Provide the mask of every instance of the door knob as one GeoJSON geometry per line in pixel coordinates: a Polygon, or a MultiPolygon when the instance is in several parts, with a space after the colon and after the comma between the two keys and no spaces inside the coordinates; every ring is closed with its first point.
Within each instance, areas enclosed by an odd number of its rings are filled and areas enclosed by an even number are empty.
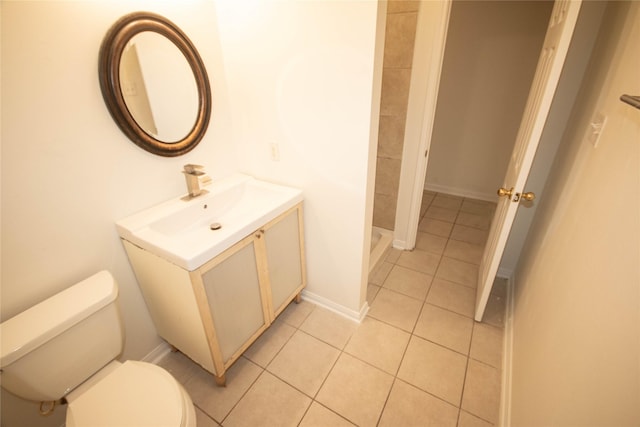
{"type": "Polygon", "coordinates": [[[498,196],[502,197],[506,197],[511,198],[511,197],[513,194],[513,188],[512,188],[508,190],[504,188],[499,188],[497,191],[498,196]]]}
{"type": "Polygon", "coordinates": [[[526,193],[522,193],[521,198],[527,201],[533,201],[535,198],[535,194],[532,192],[524,192],[526,193]]]}

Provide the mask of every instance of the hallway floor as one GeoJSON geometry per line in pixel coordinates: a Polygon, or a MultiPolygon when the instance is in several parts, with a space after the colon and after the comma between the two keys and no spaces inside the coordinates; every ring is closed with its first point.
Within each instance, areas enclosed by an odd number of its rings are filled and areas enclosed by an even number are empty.
{"type": "Polygon", "coordinates": [[[361,325],[306,301],[291,304],[272,325],[227,372],[227,388],[216,387],[211,375],[180,353],[171,353],[160,362],[185,386],[196,406],[199,427],[218,426],[429,426],[489,426],[497,424],[500,397],[503,325],[506,286],[503,280],[496,281],[483,323],[473,322],[476,274],[494,208],[491,203],[425,192],[416,250],[409,252],[392,249],[370,278],[367,298],[371,309],[361,325]]]}

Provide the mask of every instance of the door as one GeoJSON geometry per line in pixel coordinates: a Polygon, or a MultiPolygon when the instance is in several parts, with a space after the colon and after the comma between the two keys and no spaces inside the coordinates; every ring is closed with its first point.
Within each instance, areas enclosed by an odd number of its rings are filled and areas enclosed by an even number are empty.
{"type": "Polygon", "coordinates": [[[516,213],[520,200],[533,197],[531,193],[525,193],[525,186],[531,166],[549,111],[572,36],[581,4],[581,0],[561,0],[555,2],[539,60],[508,168],[503,183],[503,187],[499,191],[500,199],[493,220],[479,270],[475,312],[475,320],[481,322],[497,271],[516,213]]]}
{"type": "Polygon", "coordinates": [[[256,260],[256,244],[257,236],[250,235],[199,269],[195,280],[200,281],[197,277],[201,272],[201,282],[206,296],[206,300],[213,323],[217,345],[222,359],[213,358],[216,364],[216,374],[219,378],[230,365],[248,346],[255,338],[269,326],[270,320],[263,301],[261,279],[256,260]]]}
{"type": "Polygon", "coordinates": [[[271,315],[275,318],[285,309],[291,300],[301,292],[306,283],[306,275],[304,269],[304,260],[302,238],[302,206],[298,205],[288,213],[279,218],[268,226],[264,227],[264,241],[268,270],[270,293],[270,301],[271,315]]]}

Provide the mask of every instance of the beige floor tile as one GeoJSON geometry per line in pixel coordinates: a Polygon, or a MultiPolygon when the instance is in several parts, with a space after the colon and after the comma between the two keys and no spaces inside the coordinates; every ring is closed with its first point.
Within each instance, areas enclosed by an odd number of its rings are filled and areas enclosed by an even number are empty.
{"type": "Polygon", "coordinates": [[[315,399],[320,403],[359,426],[375,426],[379,418],[393,382],[393,377],[343,352],[315,399]]]}
{"type": "Polygon", "coordinates": [[[223,422],[225,427],[242,426],[252,427],[257,426],[297,426],[303,417],[311,402],[310,398],[271,374],[265,371],[244,396],[223,422]]]}
{"type": "Polygon", "coordinates": [[[483,362],[499,369],[501,368],[502,362],[503,329],[482,323],[475,323],[473,333],[470,352],[469,354],[471,358],[483,362]]]}
{"type": "Polygon", "coordinates": [[[484,246],[474,244],[450,239],[446,247],[443,255],[447,257],[478,265],[480,263],[484,250],[484,246]]]}
{"type": "Polygon", "coordinates": [[[408,332],[412,332],[423,303],[419,300],[411,298],[393,291],[382,288],[379,292],[367,315],[371,317],[402,329],[408,332]]]}
{"type": "Polygon", "coordinates": [[[369,278],[369,282],[377,285],[381,285],[384,281],[395,264],[387,261],[383,261],[378,268],[376,268],[374,272],[373,271],[369,278]]]}
{"type": "Polygon", "coordinates": [[[498,422],[500,397],[500,372],[495,368],[477,361],[470,359],[466,377],[461,409],[494,424],[498,422]]]}
{"type": "Polygon", "coordinates": [[[367,289],[367,296],[366,298],[369,305],[371,305],[375,299],[375,298],[381,287],[381,286],[370,283],[369,282],[367,289]]]}
{"type": "Polygon", "coordinates": [[[420,250],[434,253],[438,255],[442,255],[446,246],[447,238],[424,232],[419,231],[417,234],[416,247],[417,250],[420,250]]]}
{"type": "Polygon", "coordinates": [[[465,199],[462,204],[460,210],[466,212],[478,215],[489,216],[493,215],[496,207],[496,203],[478,200],[469,199],[465,199]]]}
{"type": "Polygon", "coordinates": [[[304,300],[299,303],[291,302],[288,306],[278,317],[278,319],[296,328],[300,326],[317,305],[304,300]]]}
{"type": "Polygon", "coordinates": [[[432,202],[435,197],[435,194],[433,194],[423,193],[420,212],[420,217],[422,218],[426,212],[426,211],[432,202]]]}
{"type": "Polygon", "coordinates": [[[299,427],[354,427],[356,426],[329,409],[314,401],[305,415],[299,427]]]}
{"type": "Polygon", "coordinates": [[[236,361],[226,373],[226,387],[216,386],[213,376],[202,368],[185,384],[185,388],[195,404],[218,422],[222,422],[232,409],[260,375],[263,370],[259,367],[246,359],[241,357],[236,361]]]}
{"type": "Polygon", "coordinates": [[[158,362],[158,365],[172,374],[177,381],[184,385],[200,368],[195,363],[182,353],[178,351],[179,352],[170,352],[158,362]]]}
{"type": "Polygon", "coordinates": [[[396,263],[398,265],[427,274],[434,275],[437,269],[441,256],[436,254],[416,249],[412,251],[404,251],[399,258],[396,263]]]}
{"type": "Polygon", "coordinates": [[[220,425],[215,421],[211,418],[204,412],[197,407],[195,408],[196,416],[196,423],[198,427],[219,427],[220,425]]]}
{"type": "Polygon", "coordinates": [[[404,251],[395,248],[391,248],[387,254],[384,260],[391,263],[395,263],[402,253],[404,251]]]}
{"type": "Polygon", "coordinates": [[[386,324],[370,317],[366,317],[352,337],[345,348],[345,352],[376,367],[377,367],[390,374],[395,375],[399,367],[401,360],[410,338],[410,334],[395,327],[386,324]]]}
{"type": "Polygon", "coordinates": [[[286,323],[279,318],[245,351],[244,356],[263,368],[267,366],[276,355],[295,332],[295,328],[286,323]]]}
{"type": "Polygon", "coordinates": [[[448,209],[435,206],[434,207],[433,202],[427,210],[425,214],[425,218],[435,219],[441,221],[452,223],[454,223],[458,214],[458,209],[448,209]]]}
{"type": "Polygon", "coordinates": [[[460,411],[458,423],[458,427],[492,427],[493,424],[479,418],[475,416],[464,411],[460,411]]]}
{"type": "Polygon", "coordinates": [[[423,301],[426,297],[433,278],[433,276],[428,274],[422,273],[399,265],[395,265],[388,276],[383,285],[383,287],[423,301]]]}
{"type": "Polygon", "coordinates": [[[396,380],[391,391],[390,395],[382,415],[379,425],[380,427],[419,426],[434,426],[441,427],[450,426],[455,427],[458,415],[458,408],[452,405],[402,381],[396,380]]]}
{"type": "Polygon", "coordinates": [[[484,230],[488,230],[490,227],[492,219],[492,216],[484,215],[479,215],[471,213],[465,212],[460,212],[456,220],[456,224],[467,226],[484,230]]]}
{"type": "Polygon", "coordinates": [[[496,295],[490,295],[488,300],[483,319],[482,320],[483,322],[496,327],[500,328],[504,328],[504,324],[506,305],[506,298],[501,297],[496,295]]]}
{"type": "Polygon", "coordinates": [[[475,306],[476,290],[472,288],[444,280],[435,277],[432,283],[426,302],[457,313],[471,318],[473,317],[475,306]]]}
{"type": "Polygon", "coordinates": [[[473,321],[472,319],[427,303],[424,306],[415,328],[414,334],[463,354],[466,355],[469,353],[470,342],[473,329],[473,321]]]}
{"type": "Polygon", "coordinates": [[[399,378],[448,402],[456,406],[460,404],[465,376],[467,357],[448,349],[413,335],[411,339],[398,373],[399,378]]]}
{"type": "Polygon", "coordinates": [[[301,331],[297,331],[268,366],[267,370],[281,379],[313,398],[339,356],[339,350],[301,331]]]}
{"type": "Polygon", "coordinates": [[[425,216],[419,223],[418,230],[424,232],[432,234],[439,236],[448,238],[450,234],[453,227],[452,223],[434,219],[425,216]]]}
{"type": "Polygon", "coordinates": [[[488,230],[484,230],[476,228],[466,226],[458,224],[455,224],[452,231],[450,238],[454,240],[461,241],[473,244],[484,246],[486,242],[488,235],[488,230]]]}
{"type": "Polygon", "coordinates": [[[357,327],[357,323],[331,311],[318,306],[307,318],[300,327],[301,330],[339,349],[343,349],[349,339],[357,327]]]}
{"type": "Polygon", "coordinates": [[[457,211],[459,210],[463,202],[463,197],[454,196],[438,193],[433,200],[431,205],[437,207],[444,208],[457,211]]]}
{"type": "Polygon", "coordinates": [[[477,287],[478,274],[479,266],[473,264],[445,256],[443,256],[436,273],[434,277],[463,285],[473,288],[477,287]]]}

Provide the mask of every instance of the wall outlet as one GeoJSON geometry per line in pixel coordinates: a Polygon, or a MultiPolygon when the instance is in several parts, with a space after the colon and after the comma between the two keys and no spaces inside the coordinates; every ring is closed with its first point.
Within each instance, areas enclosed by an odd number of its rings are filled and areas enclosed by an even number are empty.
{"type": "Polygon", "coordinates": [[[588,127],[586,138],[589,143],[593,145],[594,148],[597,148],[601,136],[604,131],[605,126],[607,121],[607,116],[602,113],[603,112],[598,112],[593,118],[589,124],[588,127]]]}

